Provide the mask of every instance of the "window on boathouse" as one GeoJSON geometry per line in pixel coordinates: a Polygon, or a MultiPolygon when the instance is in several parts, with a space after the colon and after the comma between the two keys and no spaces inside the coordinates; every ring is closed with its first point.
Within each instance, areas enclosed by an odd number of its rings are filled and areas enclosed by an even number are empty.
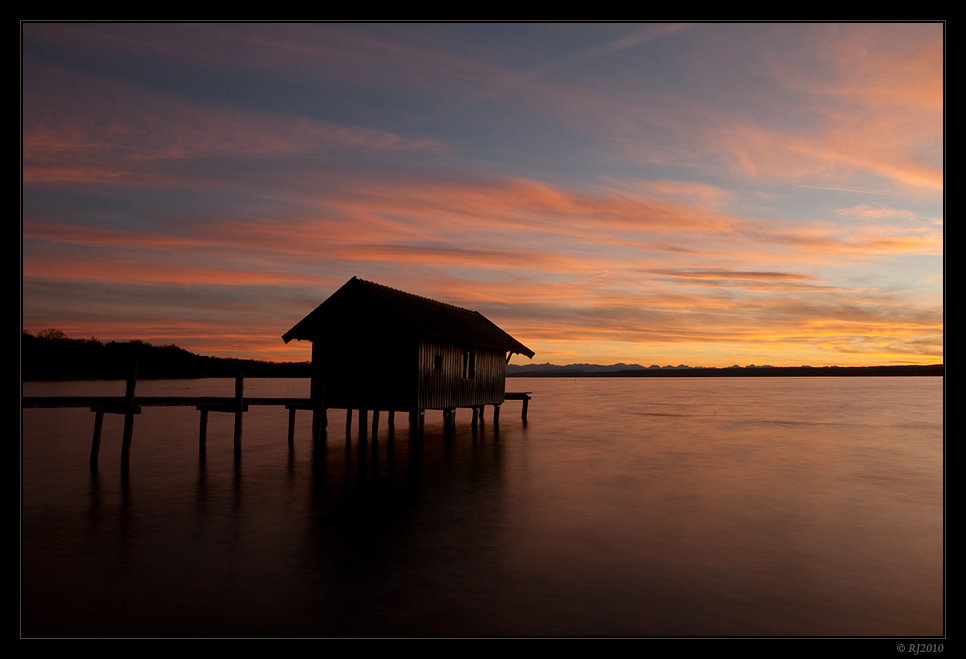
{"type": "Polygon", "coordinates": [[[475,352],[463,352],[462,373],[462,379],[475,379],[475,352]]]}

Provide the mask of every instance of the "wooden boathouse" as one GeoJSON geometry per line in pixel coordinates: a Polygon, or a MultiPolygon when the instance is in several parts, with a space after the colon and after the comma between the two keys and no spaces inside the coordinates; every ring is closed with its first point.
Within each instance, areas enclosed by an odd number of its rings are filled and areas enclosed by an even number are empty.
{"type": "Polygon", "coordinates": [[[485,405],[493,405],[495,418],[505,398],[505,367],[513,353],[534,357],[534,353],[479,313],[353,277],[342,287],[282,336],[286,344],[293,339],[312,341],[311,405],[313,413],[313,436],[325,431],[327,408],[360,410],[360,421],[364,423],[366,410],[372,410],[374,426],[380,411],[394,412],[406,411],[421,427],[425,410],[442,410],[446,421],[452,422],[456,408],[472,408],[474,423],[485,405]]]}
{"type": "Polygon", "coordinates": [[[353,278],[282,337],[287,344],[292,339],[313,341],[310,398],[245,398],[243,374],[236,375],[234,396],[135,397],[138,364],[133,362],[124,397],[100,396],[22,397],[22,408],[88,407],[95,415],[90,461],[92,470],[97,468],[104,414],[124,415],[124,428],[121,452],[122,470],[127,471],[133,435],[134,417],[145,407],[194,406],[200,412],[199,453],[205,458],[208,412],[222,412],[234,414],[234,453],[240,459],[243,415],[251,405],[285,406],[289,410],[288,445],[293,447],[296,410],[313,410],[312,436],[317,440],[325,434],[327,408],[346,409],[346,439],[350,437],[352,410],[359,410],[360,439],[365,442],[368,411],[372,411],[372,435],[375,440],[380,411],[388,411],[390,428],[396,411],[408,412],[412,430],[422,435],[425,410],[443,410],[445,427],[452,430],[457,407],[472,408],[474,428],[486,405],[492,405],[495,425],[499,420],[499,409],[505,400],[522,400],[522,418],[525,424],[530,392],[505,392],[505,368],[512,354],[535,354],[479,313],[359,279],[353,278]]]}

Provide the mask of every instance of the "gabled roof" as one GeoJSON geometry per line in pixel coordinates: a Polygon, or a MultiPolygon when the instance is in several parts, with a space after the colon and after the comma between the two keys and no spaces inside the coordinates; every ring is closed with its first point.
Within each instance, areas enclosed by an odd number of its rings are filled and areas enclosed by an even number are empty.
{"type": "Polygon", "coordinates": [[[291,339],[304,340],[313,340],[320,335],[320,329],[330,322],[339,321],[334,316],[343,315],[348,307],[354,305],[377,305],[411,325],[416,333],[428,339],[435,339],[467,345],[508,351],[534,357],[534,352],[529,349],[477,312],[412,294],[354,277],[340,289],[281,337],[287,344],[291,339]]]}

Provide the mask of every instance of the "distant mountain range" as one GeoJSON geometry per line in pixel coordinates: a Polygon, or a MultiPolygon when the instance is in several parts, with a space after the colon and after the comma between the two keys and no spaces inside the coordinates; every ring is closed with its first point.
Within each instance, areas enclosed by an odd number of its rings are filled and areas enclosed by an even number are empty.
{"type": "Polygon", "coordinates": [[[740,377],[744,376],[763,377],[773,376],[782,377],[805,376],[870,376],[893,375],[943,376],[944,365],[916,365],[849,367],[830,366],[816,367],[809,366],[779,367],[768,365],[750,365],[743,367],[736,365],[722,368],[708,367],[692,367],[683,364],[662,366],[654,365],[647,367],[637,364],[627,364],[621,363],[610,365],[580,364],[556,365],[546,364],[506,365],[506,377],[740,377]]]}
{"type": "MultiPolygon", "coordinates": [[[[172,379],[214,377],[233,377],[241,371],[245,377],[310,377],[311,366],[308,362],[282,363],[200,356],[173,345],[155,346],[139,341],[102,343],[94,339],[70,339],[57,330],[46,330],[35,336],[23,331],[21,358],[23,380],[104,379],[124,379],[129,376],[133,363],[138,363],[138,379],[172,379]]],[[[507,377],[672,377],[808,376],[944,375],[944,365],[875,366],[865,367],[782,367],[749,365],[745,367],[707,368],[683,365],[653,366],[620,363],[611,365],[581,364],[557,365],[546,364],[509,365],[505,368],[507,377]]]]}

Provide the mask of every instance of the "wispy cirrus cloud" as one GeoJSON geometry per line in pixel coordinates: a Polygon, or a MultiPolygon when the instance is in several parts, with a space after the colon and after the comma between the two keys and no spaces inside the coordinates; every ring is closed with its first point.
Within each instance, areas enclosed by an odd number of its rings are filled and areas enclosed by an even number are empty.
{"type": "Polygon", "coordinates": [[[146,179],[165,180],[162,161],[189,161],[288,156],[366,154],[419,150],[444,155],[449,148],[431,139],[402,137],[385,131],[270,112],[262,112],[227,106],[205,105],[125,82],[46,68],[29,72],[48,81],[43,91],[29,91],[24,95],[23,174],[24,182],[81,181],[143,185],[146,179]],[[69,111],[64,112],[64,102],[70,103],[69,111]]]}

